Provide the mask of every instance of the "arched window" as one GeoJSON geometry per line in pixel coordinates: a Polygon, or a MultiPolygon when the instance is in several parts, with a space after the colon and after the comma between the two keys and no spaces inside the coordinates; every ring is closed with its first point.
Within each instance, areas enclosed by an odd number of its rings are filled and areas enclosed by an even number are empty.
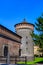
{"type": "Polygon", "coordinates": [[[7,57],[8,55],[8,46],[4,46],[4,57],[7,57]]]}

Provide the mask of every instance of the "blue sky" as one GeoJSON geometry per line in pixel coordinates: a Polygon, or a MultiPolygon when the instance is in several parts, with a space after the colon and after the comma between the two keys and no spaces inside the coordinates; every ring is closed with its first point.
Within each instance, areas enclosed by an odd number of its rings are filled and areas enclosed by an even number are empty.
{"type": "Polygon", "coordinates": [[[14,31],[14,25],[18,23],[22,22],[23,19],[26,18],[26,21],[30,23],[33,23],[33,25],[36,21],[37,17],[41,16],[41,15],[43,12],[43,0],[0,0],[0,24],[4,25],[4,26],[13,31],[14,31]]]}

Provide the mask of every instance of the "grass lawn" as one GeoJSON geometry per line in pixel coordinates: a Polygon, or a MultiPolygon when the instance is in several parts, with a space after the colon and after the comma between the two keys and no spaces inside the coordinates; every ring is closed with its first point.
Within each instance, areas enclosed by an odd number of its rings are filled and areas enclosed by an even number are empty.
{"type": "MultiPolygon", "coordinates": [[[[41,57],[35,57],[35,60],[34,61],[30,61],[25,64],[29,64],[30,65],[31,64],[35,64],[41,61],[43,61],[43,58],[41,57]]],[[[24,62],[18,62],[18,64],[24,64],[26,63],[24,62]]]]}

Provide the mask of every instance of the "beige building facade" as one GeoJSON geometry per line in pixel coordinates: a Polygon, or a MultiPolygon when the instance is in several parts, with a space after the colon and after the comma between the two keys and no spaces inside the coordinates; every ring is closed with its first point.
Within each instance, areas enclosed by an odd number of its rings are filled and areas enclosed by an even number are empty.
{"type": "Polygon", "coordinates": [[[37,50],[39,50],[39,46],[35,46],[34,44],[34,55],[39,55],[39,51],[37,50]]]}

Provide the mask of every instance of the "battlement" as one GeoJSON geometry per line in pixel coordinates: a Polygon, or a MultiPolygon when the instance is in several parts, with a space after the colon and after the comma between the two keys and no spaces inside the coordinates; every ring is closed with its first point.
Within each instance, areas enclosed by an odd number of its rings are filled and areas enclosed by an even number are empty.
{"type": "Polygon", "coordinates": [[[16,29],[16,30],[21,29],[29,29],[34,30],[34,25],[30,23],[26,22],[26,20],[22,20],[24,21],[15,25],[16,29]]]}

